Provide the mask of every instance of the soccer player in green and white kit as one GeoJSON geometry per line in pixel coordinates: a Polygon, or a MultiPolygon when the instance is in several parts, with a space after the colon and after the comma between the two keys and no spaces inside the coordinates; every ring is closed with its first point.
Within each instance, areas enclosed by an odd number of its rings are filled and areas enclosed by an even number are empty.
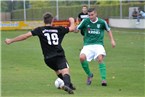
{"type": "Polygon", "coordinates": [[[116,45],[111,31],[105,20],[102,19],[97,17],[97,13],[95,8],[91,8],[88,10],[88,14],[89,18],[82,20],[80,24],[77,26],[77,30],[85,30],[84,35],[84,44],[83,48],[80,53],[80,61],[84,70],[88,77],[87,80],[87,85],[90,85],[92,81],[93,75],[94,74],[90,71],[88,62],[89,62],[93,59],[98,61],[99,65],[99,68],[102,80],[102,86],[107,86],[106,77],[106,66],[104,62],[103,61],[105,55],[106,57],[106,53],[105,51],[103,42],[104,36],[104,30],[106,30],[107,31],[111,41],[112,46],[114,49],[115,45],[116,45]]]}

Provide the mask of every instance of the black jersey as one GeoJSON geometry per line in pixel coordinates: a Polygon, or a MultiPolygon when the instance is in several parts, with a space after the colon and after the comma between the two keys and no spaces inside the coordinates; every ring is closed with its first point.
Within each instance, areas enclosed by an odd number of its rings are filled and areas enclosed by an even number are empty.
{"type": "Polygon", "coordinates": [[[43,27],[38,27],[31,31],[32,35],[34,36],[38,36],[40,41],[41,46],[43,54],[45,59],[47,59],[58,56],[65,56],[64,51],[61,45],[64,35],[69,32],[69,28],[66,28],[61,26],[57,27],[47,26],[41,26],[43,27]]]}
{"type": "Polygon", "coordinates": [[[88,18],[88,13],[85,13],[85,14],[82,12],[78,14],[78,18],[82,21],[83,19],[88,18]]]}

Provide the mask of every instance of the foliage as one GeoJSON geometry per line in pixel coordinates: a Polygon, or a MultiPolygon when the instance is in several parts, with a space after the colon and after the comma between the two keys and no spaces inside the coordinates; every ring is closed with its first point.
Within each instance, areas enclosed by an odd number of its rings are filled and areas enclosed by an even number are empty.
{"type": "MultiPolygon", "coordinates": [[[[21,0],[22,1],[1,1],[1,11],[4,12],[13,12],[11,11],[16,10],[23,9],[24,8],[23,3],[25,3],[21,0]]],[[[29,8],[29,1],[25,1],[26,7],[27,8],[29,8]]]]}
{"type": "Polygon", "coordinates": [[[44,7],[48,7],[50,2],[48,1],[36,1],[38,2],[34,1],[30,1],[30,4],[31,8],[38,8],[42,7],[40,8],[44,7]]]}
{"type": "Polygon", "coordinates": [[[11,4],[11,2],[9,1],[1,1],[1,12],[10,12],[12,7],[11,4]]]}
{"type": "Polygon", "coordinates": [[[97,0],[97,4],[102,5],[111,5],[109,4],[113,5],[121,3],[117,0],[111,0],[107,1],[97,0]]]}
{"type": "MultiPolygon", "coordinates": [[[[47,0],[49,1],[44,0],[38,1],[32,0],[28,1],[26,0],[26,15],[27,20],[41,20],[42,18],[42,14],[43,14],[47,11],[51,12],[55,17],[56,15],[56,1],[47,0]]],[[[96,7],[97,9],[98,15],[102,18],[108,18],[113,16],[114,17],[119,17],[120,15],[120,9],[119,0],[114,0],[116,1],[110,0],[106,1],[102,0],[92,1],[90,0],[91,7],[96,7]]],[[[81,1],[65,0],[63,1],[59,1],[59,19],[62,20],[66,19],[71,16],[75,18],[76,18],[79,12],[81,12],[81,5],[84,4],[88,4],[88,1],[81,1]]],[[[2,1],[2,11],[9,11],[13,13],[11,13],[12,19],[10,20],[21,20],[25,19],[23,17],[24,10],[23,9],[23,2],[21,1],[12,1],[14,2],[6,1],[2,1]]],[[[131,2],[122,1],[123,11],[123,17],[128,17],[128,11],[129,7],[135,7],[135,6],[139,7],[144,8],[145,0],[144,2],[136,1],[137,2],[129,1],[131,2]]]]}
{"type": "MultiPolygon", "coordinates": [[[[97,12],[99,16],[99,17],[104,18],[108,18],[113,16],[115,17],[119,17],[120,15],[120,8],[119,4],[115,4],[117,5],[91,5],[91,7],[95,7],[97,8],[97,12]]],[[[44,7],[38,8],[30,8],[26,10],[27,16],[27,20],[40,20],[42,19],[42,15],[46,12],[48,11],[52,13],[55,17],[56,13],[56,7],[54,6],[50,6],[52,7],[42,8],[44,7]]],[[[77,5],[73,6],[59,6],[59,19],[62,20],[66,19],[71,16],[72,17],[76,18],[79,12],[81,12],[81,7],[80,5],[77,5]]],[[[138,4],[139,3],[135,4],[136,3],[132,4],[129,3],[121,5],[123,6],[123,17],[128,17],[128,13],[129,13],[128,11],[129,7],[135,7],[133,6],[143,7],[145,3],[141,4],[140,3],[138,4]]],[[[23,10],[16,10],[18,11],[13,11],[12,14],[13,19],[15,20],[19,19],[17,20],[23,20],[23,10]]]]}

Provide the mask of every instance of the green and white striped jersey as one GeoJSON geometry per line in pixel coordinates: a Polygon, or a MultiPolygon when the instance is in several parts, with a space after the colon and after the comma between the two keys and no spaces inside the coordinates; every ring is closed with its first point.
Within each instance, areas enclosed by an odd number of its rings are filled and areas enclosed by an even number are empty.
{"type": "Polygon", "coordinates": [[[104,45],[103,41],[104,37],[104,30],[109,31],[110,31],[110,28],[106,22],[106,21],[100,18],[96,18],[98,19],[94,22],[93,22],[88,18],[81,21],[81,22],[77,27],[77,29],[85,31],[83,32],[84,34],[84,45],[88,45],[99,44],[104,45]]]}

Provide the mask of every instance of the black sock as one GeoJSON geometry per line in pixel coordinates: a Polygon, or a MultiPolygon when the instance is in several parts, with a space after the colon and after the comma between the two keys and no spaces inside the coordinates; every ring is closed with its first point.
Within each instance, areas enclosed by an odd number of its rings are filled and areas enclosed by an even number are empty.
{"type": "Polygon", "coordinates": [[[69,87],[71,82],[70,75],[66,74],[63,76],[63,80],[65,84],[65,85],[69,87]]]}
{"type": "Polygon", "coordinates": [[[57,75],[59,78],[63,80],[63,78],[62,74],[57,75]]]}

